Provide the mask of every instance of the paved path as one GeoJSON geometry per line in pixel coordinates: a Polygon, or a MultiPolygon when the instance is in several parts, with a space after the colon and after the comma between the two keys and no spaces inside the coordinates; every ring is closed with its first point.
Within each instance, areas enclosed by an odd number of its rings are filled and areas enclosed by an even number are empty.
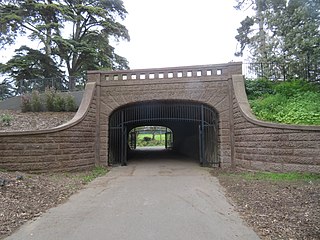
{"type": "Polygon", "coordinates": [[[68,202],[50,210],[35,221],[27,223],[18,231],[6,239],[25,240],[31,239],[38,240],[103,240],[181,240],[217,240],[221,239],[230,240],[237,239],[242,240],[259,239],[255,233],[245,225],[233,208],[227,201],[222,190],[216,179],[209,174],[207,169],[199,167],[196,163],[188,161],[166,159],[150,161],[146,160],[132,162],[126,167],[120,167],[114,168],[105,176],[96,180],[87,186],[87,188],[72,196],[68,202]]]}

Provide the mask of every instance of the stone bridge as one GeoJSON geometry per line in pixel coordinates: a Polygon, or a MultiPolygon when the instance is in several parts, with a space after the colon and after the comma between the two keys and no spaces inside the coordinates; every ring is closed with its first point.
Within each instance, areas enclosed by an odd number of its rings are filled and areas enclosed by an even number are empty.
{"type": "Polygon", "coordinates": [[[0,133],[0,168],[5,169],[35,172],[77,170],[90,168],[95,165],[123,165],[130,164],[130,157],[133,150],[130,146],[133,137],[132,130],[140,126],[163,126],[171,130],[173,135],[172,150],[176,153],[186,155],[194,159],[204,166],[219,166],[223,167],[236,166],[244,168],[277,171],[303,171],[320,172],[320,127],[298,126],[269,123],[257,120],[252,114],[246,97],[242,72],[242,63],[221,64],[169,68],[117,71],[88,71],[88,83],[78,111],[71,121],[61,126],[48,130],[25,132],[0,133]]]}

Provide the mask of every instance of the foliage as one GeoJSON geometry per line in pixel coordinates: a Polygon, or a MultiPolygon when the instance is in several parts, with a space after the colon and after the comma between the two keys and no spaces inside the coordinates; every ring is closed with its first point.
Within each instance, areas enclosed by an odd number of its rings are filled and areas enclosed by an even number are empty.
{"type": "Polygon", "coordinates": [[[58,95],[57,94],[53,100],[53,107],[54,112],[60,112],[64,111],[65,107],[65,101],[63,97],[59,94],[58,95]]]}
{"type": "Polygon", "coordinates": [[[75,112],[77,109],[77,107],[74,97],[70,95],[67,95],[65,98],[65,111],[71,112],[75,112]]]}
{"type": "Polygon", "coordinates": [[[273,94],[274,92],[273,86],[275,82],[267,80],[262,78],[263,79],[251,80],[246,80],[245,82],[246,92],[248,96],[249,100],[258,98],[266,94],[273,94]]]}
{"type": "Polygon", "coordinates": [[[54,100],[56,96],[56,94],[55,90],[51,88],[50,90],[50,88],[45,90],[45,99],[46,107],[47,111],[54,111],[54,100]]]}
{"type": "Polygon", "coordinates": [[[34,112],[38,112],[42,111],[42,103],[40,93],[37,91],[33,91],[31,95],[31,99],[30,101],[31,107],[31,111],[34,112]]]}
{"type": "Polygon", "coordinates": [[[143,134],[139,133],[137,137],[137,145],[138,147],[153,146],[164,146],[165,144],[165,135],[163,134],[155,134],[154,139],[153,138],[153,134],[143,134]]]}
{"type": "Polygon", "coordinates": [[[25,94],[21,96],[21,111],[24,112],[28,112],[32,111],[31,108],[31,95],[29,94],[25,94]]]}
{"type": "MultiPolygon", "coordinates": [[[[4,79],[0,85],[0,100],[4,100],[5,99],[13,96],[13,88],[12,84],[8,79],[4,79]]],[[[1,69],[1,65],[0,67],[1,69]]]]}
{"type": "Polygon", "coordinates": [[[45,88],[44,83],[41,79],[46,78],[63,78],[63,72],[59,70],[54,61],[48,56],[40,52],[42,51],[32,49],[26,46],[23,46],[16,50],[15,51],[16,54],[1,68],[2,73],[7,74],[7,79],[15,80],[16,89],[19,93],[34,90],[41,90],[45,88]],[[39,80],[30,85],[25,81],[32,79],[37,79],[39,80]]]}
{"type": "Polygon", "coordinates": [[[148,142],[152,140],[152,138],[147,136],[146,135],[143,139],[143,141],[144,141],[148,142]]]}
{"type": "Polygon", "coordinates": [[[105,167],[97,166],[87,174],[84,176],[83,177],[83,181],[84,183],[88,183],[92,181],[96,178],[102,176],[104,176],[108,172],[106,168],[105,167]]]}
{"type": "Polygon", "coordinates": [[[60,112],[64,111],[73,112],[77,111],[77,106],[75,100],[73,96],[67,93],[64,93],[58,92],[53,89],[47,89],[44,93],[40,94],[39,92],[35,91],[33,91],[31,95],[29,94],[22,95],[21,108],[22,112],[26,112],[33,111],[31,112],[47,111],[60,112]]]}
{"type": "Polygon", "coordinates": [[[0,116],[0,120],[3,126],[10,126],[13,119],[13,116],[9,114],[3,114],[0,116]]]}
{"type": "Polygon", "coordinates": [[[237,0],[237,9],[244,9],[252,7],[255,15],[246,17],[241,23],[236,38],[240,45],[240,49],[235,54],[238,56],[242,56],[245,50],[248,49],[251,57],[251,61],[266,63],[273,63],[281,66],[285,74],[289,74],[288,78],[316,78],[316,76],[310,76],[310,72],[319,72],[320,57],[320,2],[316,0],[237,0]]]}
{"type": "Polygon", "coordinates": [[[320,125],[320,89],[319,85],[312,84],[305,81],[294,80],[296,81],[280,82],[275,82],[263,85],[265,87],[262,92],[259,83],[255,85],[250,82],[248,85],[250,86],[249,91],[247,90],[249,100],[252,110],[259,119],[275,122],[291,124],[320,125]]]}
{"type": "MultiPolygon", "coordinates": [[[[123,0],[113,0],[93,1],[89,0],[79,1],[71,1],[67,0],[57,1],[44,1],[40,0],[26,1],[22,1],[2,0],[0,4],[0,49],[16,42],[18,36],[28,36],[30,39],[39,43],[40,49],[36,50],[30,48],[24,47],[27,52],[19,58],[25,58],[30,63],[34,60],[39,65],[43,65],[63,69],[67,69],[69,76],[83,76],[84,72],[88,70],[105,69],[117,69],[128,68],[126,59],[116,54],[113,47],[110,44],[110,38],[129,40],[128,30],[118,21],[124,19],[127,13],[123,5],[123,0]],[[30,59],[31,55],[35,59],[30,59]]],[[[26,69],[30,69],[31,64],[24,65],[23,62],[19,62],[19,76],[28,75],[26,69]]],[[[30,72],[34,75],[42,75],[50,72],[38,72],[39,68],[36,67],[30,72]]],[[[74,81],[71,79],[69,84],[74,87],[74,81]]],[[[8,65],[8,70],[16,71],[8,65]]],[[[16,77],[16,73],[12,73],[12,77],[16,77]]],[[[19,61],[18,58],[13,61],[19,61]]]]}

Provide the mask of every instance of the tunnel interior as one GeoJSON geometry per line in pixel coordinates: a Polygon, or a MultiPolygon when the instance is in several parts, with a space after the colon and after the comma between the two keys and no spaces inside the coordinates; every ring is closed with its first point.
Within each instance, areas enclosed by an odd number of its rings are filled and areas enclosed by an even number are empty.
{"type": "Polygon", "coordinates": [[[131,160],[147,153],[150,159],[155,158],[169,153],[176,156],[182,155],[193,159],[203,166],[207,166],[220,165],[218,150],[218,114],[215,109],[205,104],[189,101],[148,101],[123,106],[114,111],[110,116],[109,123],[108,165],[129,165],[131,160]],[[136,136],[132,136],[135,128],[158,126],[169,129],[167,133],[169,135],[167,145],[162,153],[157,150],[148,149],[143,153],[144,149],[138,149],[133,146],[136,136]]]}

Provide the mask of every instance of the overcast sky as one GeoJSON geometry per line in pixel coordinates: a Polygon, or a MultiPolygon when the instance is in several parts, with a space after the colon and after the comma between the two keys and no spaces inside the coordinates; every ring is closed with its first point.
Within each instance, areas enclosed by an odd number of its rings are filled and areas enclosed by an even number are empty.
{"type": "Polygon", "coordinates": [[[124,0],[125,7],[129,13],[124,23],[128,30],[131,37],[131,41],[127,43],[122,42],[116,46],[117,52],[128,59],[132,69],[139,68],[146,68],[178,66],[223,63],[231,61],[240,61],[241,59],[234,56],[236,50],[237,44],[235,37],[237,33],[237,29],[247,13],[234,10],[235,0],[124,0]]]}
{"type": "MultiPolygon", "coordinates": [[[[234,10],[235,0],[123,0],[128,13],[127,17],[123,23],[128,28],[131,39],[131,42],[122,42],[114,44],[118,54],[127,58],[131,69],[180,66],[206,64],[225,63],[231,61],[240,61],[243,60],[234,56],[237,45],[235,38],[236,30],[240,25],[240,21],[244,18],[246,13],[234,10]]],[[[13,54],[14,48],[12,47],[0,52],[1,62],[7,61],[13,54]]],[[[32,47],[38,47],[34,43],[32,47]]]]}

